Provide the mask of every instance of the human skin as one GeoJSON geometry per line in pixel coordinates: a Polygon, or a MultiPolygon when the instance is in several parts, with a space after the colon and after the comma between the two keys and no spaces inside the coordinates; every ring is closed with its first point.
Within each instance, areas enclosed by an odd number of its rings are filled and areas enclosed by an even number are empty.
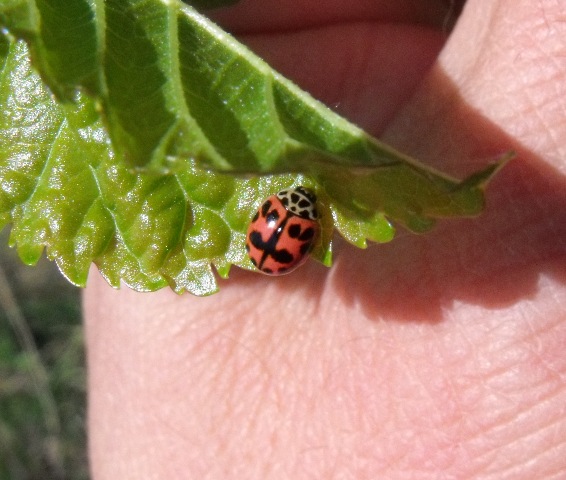
{"type": "Polygon", "coordinates": [[[519,153],[488,186],[486,211],[478,218],[440,221],[432,232],[419,236],[401,230],[392,243],[360,250],[336,239],[334,265],[330,270],[312,261],[288,276],[273,278],[234,269],[217,294],[204,299],[163,290],[153,294],[111,289],[93,270],[84,298],[89,375],[89,441],[93,480],[162,479],[566,479],[566,14],[564,0],[470,0],[449,36],[442,33],[446,12],[441,1],[244,0],[242,4],[219,13],[215,17],[279,70],[371,132],[429,164],[460,177],[484,166],[490,158],[510,148],[519,153]]]}

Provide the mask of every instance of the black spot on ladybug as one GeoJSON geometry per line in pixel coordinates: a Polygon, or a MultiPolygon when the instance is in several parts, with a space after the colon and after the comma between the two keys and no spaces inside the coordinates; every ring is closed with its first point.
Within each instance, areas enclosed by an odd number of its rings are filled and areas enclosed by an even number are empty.
{"type": "Polygon", "coordinates": [[[299,207],[305,209],[303,208],[308,208],[311,204],[311,202],[309,200],[305,199],[301,199],[298,203],[298,205],[299,207]]]}
{"type": "Polygon", "coordinates": [[[292,262],[294,259],[293,255],[287,250],[286,249],[282,249],[280,250],[275,250],[274,252],[270,252],[272,257],[278,262],[283,264],[287,264],[292,262]]]}
{"type": "Polygon", "coordinates": [[[268,274],[272,274],[274,272],[271,269],[267,268],[262,268],[262,270],[263,272],[268,274]]]}
{"type": "Polygon", "coordinates": [[[245,248],[248,253],[250,252],[251,248],[249,244],[250,243],[246,243],[245,248]]]}
{"type": "Polygon", "coordinates": [[[264,202],[261,208],[261,213],[263,217],[265,217],[270,209],[272,205],[272,202],[268,200],[264,202]]]}
{"type": "Polygon", "coordinates": [[[291,193],[291,201],[293,204],[297,204],[299,202],[300,198],[300,196],[296,193],[292,192],[294,193],[291,193]]]}
{"type": "Polygon", "coordinates": [[[267,214],[266,218],[266,222],[269,223],[276,223],[279,219],[280,218],[279,213],[278,211],[274,209],[267,214]]]}
{"type": "Polygon", "coordinates": [[[315,233],[314,229],[310,227],[308,228],[307,228],[302,232],[298,238],[302,241],[306,241],[310,240],[314,237],[315,233]]]}
{"type": "Polygon", "coordinates": [[[259,211],[257,211],[253,217],[252,219],[252,223],[258,222],[257,221],[259,218],[259,211]]]}
{"type": "Polygon", "coordinates": [[[289,226],[288,231],[288,235],[292,238],[298,238],[301,233],[301,226],[298,224],[293,224],[289,226]]]}
{"type": "Polygon", "coordinates": [[[254,230],[250,233],[249,238],[250,241],[253,246],[257,248],[263,249],[265,244],[263,240],[260,232],[254,230]]]}

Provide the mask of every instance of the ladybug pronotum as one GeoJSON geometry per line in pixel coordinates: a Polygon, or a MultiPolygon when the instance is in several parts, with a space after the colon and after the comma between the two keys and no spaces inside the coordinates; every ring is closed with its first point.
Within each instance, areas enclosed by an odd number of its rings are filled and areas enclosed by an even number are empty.
{"type": "Polygon", "coordinates": [[[246,241],[246,249],[253,265],[260,271],[269,275],[280,275],[288,273],[304,263],[313,247],[320,232],[315,194],[304,187],[297,187],[284,190],[267,198],[253,217],[247,232],[246,241]]]}

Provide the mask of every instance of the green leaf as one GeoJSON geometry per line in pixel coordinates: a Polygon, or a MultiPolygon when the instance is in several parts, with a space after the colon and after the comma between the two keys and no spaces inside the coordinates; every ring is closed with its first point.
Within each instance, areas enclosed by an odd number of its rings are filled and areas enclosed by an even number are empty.
{"type": "Polygon", "coordinates": [[[351,243],[364,248],[367,240],[383,242],[393,239],[391,219],[419,233],[432,227],[435,218],[478,214],[483,206],[483,189],[502,161],[460,183],[429,168],[381,143],[307,95],[192,8],[179,2],[154,0],[36,0],[5,0],[0,7],[0,23],[11,32],[0,36],[0,106],[0,227],[12,222],[11,240],[26,263],[36,263],[45,246],[72,283],[85,285],[89,264],[94,261],[112,286],[124,282],[139,290],[153,290],[168,285],[176,290],[208,295],[217,288],[212,266],[225,278],[231,265],[251,268],[243,247],[248,221],[264,198],[285,187],[303,185],[315,190],[320,200],[322,237],[312,256],[330,266],[332,229],[336,228],[351,243]],[[30,65],[30,54],[41,77],[30,65]]]}
{"type": "MultiPolygon", "coordinates": [[[[0,87],[0,102],[4,114],[0,122],[0,227],[13,222],[10,241],[26,264],[38,262],[45,246],[66,277],[76,285],[85,286],[90,264],[94,261],[110,284],[117,287],[121,281],[140,291],[154,290],[169,285],[177,292],[188,291],[200,295],[211,294],[218,288],[210,264],[226,277],[231,264],[251,268],[243,247],[247,225],[261,199],[280,189],[299,184],[314,186],[304,176],[280,175],[246,179],[207,172],[194,166],[169,174],[133,171],[117,159],[112,150],[110,141],[92,101],[84,95],[78,95],[74,104],[59,104],[45,87],[40,78],[30,67],[27,46],[23,41],[11,42],[0,35],[0,49],[5,52],[0,87]]],[[[321,258],[328,255],[330,246],[328,241],[324,247],[319,246],[316,255],[321,258]]]]}

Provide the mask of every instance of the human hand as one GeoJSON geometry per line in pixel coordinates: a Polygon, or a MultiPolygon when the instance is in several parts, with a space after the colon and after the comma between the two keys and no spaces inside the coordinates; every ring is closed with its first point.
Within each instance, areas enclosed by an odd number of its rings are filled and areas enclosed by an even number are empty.
{"type": "Polygon", "coordinates": [[[127,290],[113,291],[94,273],[85,294],[89,381],[89,428],[93,480],[162,479],[427,479],[448,478],[545,479],[566,477],[566,31],[564,1],[469,0],[452,34],[444,36],[444,1],[246,0],[216,17],[277,68],[359,125],[421,160],[460,177],[484,165],[489,158],[510,148],[519,154],[496,178],[487,190],[487,208],[479,218],[440,222],[435,230],[421,237],[401,231],[394,242],[360,251],[337,240],[334,265],[330,270],[311,261],[290,275],[274,279],[235,269],[216,295],[203,299],[164,291],[144,295],[127,290]],[[438,60],[427,70],[442,47],[438,60]]]}

